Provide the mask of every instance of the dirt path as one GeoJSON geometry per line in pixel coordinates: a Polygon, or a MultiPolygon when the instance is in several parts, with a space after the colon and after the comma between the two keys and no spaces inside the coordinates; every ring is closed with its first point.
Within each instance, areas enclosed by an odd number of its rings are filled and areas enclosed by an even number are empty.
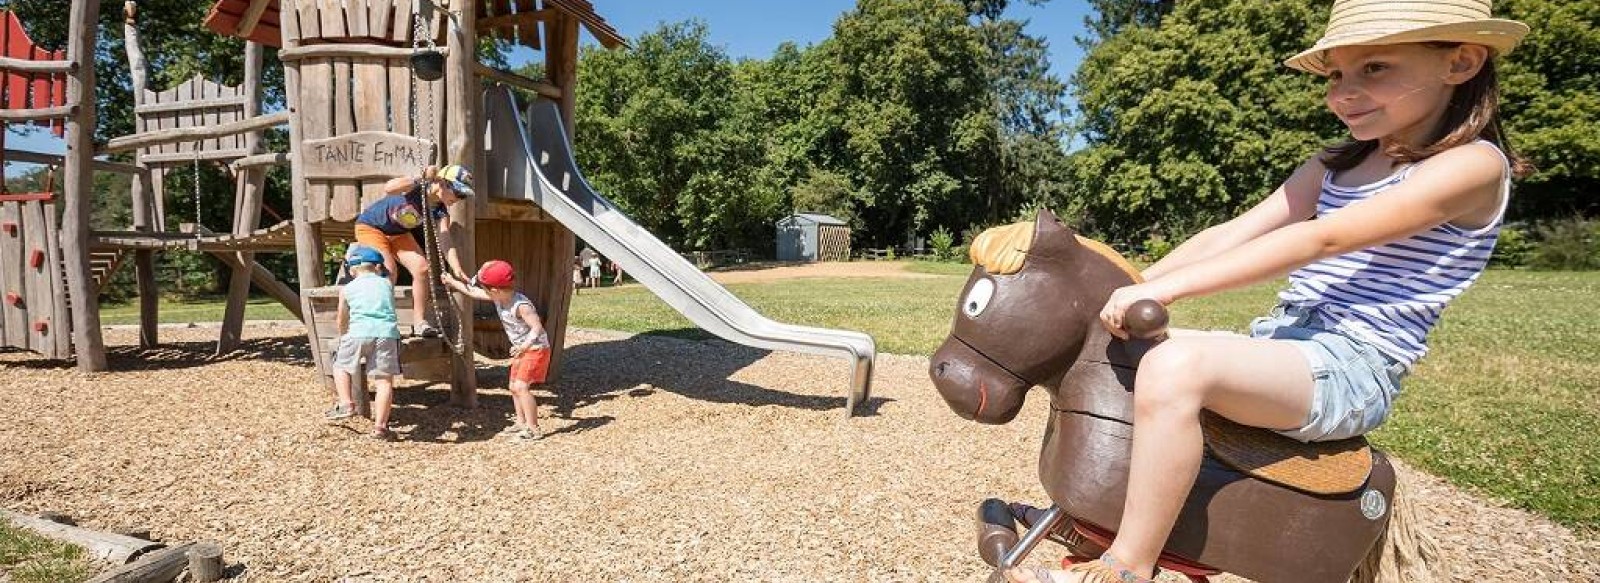
{"type": "MultiPolygon", "coordinates": [[[[549,438],[520,445],[495,438],[510,410],[503,367],[484,370],[483,407],[472,411],[451,409],[441,388],[402,389],[394,418],[404,441],[382,444],[362,437],[363,424],[327,425],[319,414],[328,403],[315,381],[303,339],[292,329],[248,328],[246,350],[224,359],[210,359],[210,330],[163,330],[169,348],[145,354],[119,347],[110,360],[118,372],[88,375],[7,353],[0,361],[0,508],[65,511],[91,527],[146,526],[166,540],[219,539],[230,561],[244,564],[243,581],[982,581],[987,572],[973,549],[972,511],[984,497],[1041,500],[1034,471],[1046,403],[1037,394],[1014,424],[979,427],[951,414],[926,380],[926,358],[888,355],[877,366],[872,416],[841,420],[844,362],[750,349],[715,340],[699,341],[574,330],[566,380],[539,393],[549,438]]],[[[1530,514],[1497,506],[1424,476],[1420,512],[1462,581],[1600,581],[1600,544],[1530,514]]],[[[114,331],[107,342],[125,347],[136,340],[131,332],[114,331]]],[[[1046,545],[1034,559],[1055,560],[1060,550],[1046,545]]]]}

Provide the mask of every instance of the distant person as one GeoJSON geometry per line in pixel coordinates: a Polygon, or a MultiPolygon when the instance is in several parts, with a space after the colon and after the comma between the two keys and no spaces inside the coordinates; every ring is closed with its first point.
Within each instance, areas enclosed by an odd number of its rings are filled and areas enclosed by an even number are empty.
{"type": "Polygon", "coordinates": [[[470,172],[460,165],[448,165],[441,168],[428,166],[420,176],[393,178],[385,184],[385,196],[369,204],[356,218],[355,237],[357,242],[381,252],[391,283],[395,281],[397,261],[412,275],[415,322],[413,329],[419,336],[434,337],[439,335],[438,329],[427,319],[430,290],[428,255],[420,245],[425,220],[437,220],[437,234],[449,272],[461,278],[465,277],[450,235],[449,208],[457,202],[473,195],[470,172]]]}
{"type": "Polygon", "coordinates": [[[573,290],[575,295],[580,291],[583,285],[584,281],[583,269],[580,256],[575,255],[572,264],[572,274],[573,290]]]}
{"type": "Polygon", "coordinates": [[[598,286],[602,276],[602,261],[598,254],[591,254],[587,260],[589,287],[593,288],[598,286]]]}
{"type": "Polygon", "coordinates": [[[517,422],[509,429],[514,438],[524,442],[543,438],[538,421],[537,402],[532,392],[532,386],[545,383],[550,360],[549,340],[541,321],[530,299],[515,289],[515,274],[511,265],[504,261],[495,260],[484,263],[471,285],[447,275],[442,278],[445,284],[453,290],[478,300],[493,302],[511,345],[510,352],[509,388],[512,393],[517,422]]]}
{"type": "Polygon", "coordinates": [[[613,285],[621,285],[624,283],[625,275],[622,265],[613,259],[610,263],[611,269],[613,272],[613,285]]]}
{"type": "Polygon", "coordinates": [[[376,393],[372,411],[372,437],[382,440],[393,440],[393,434],[387,427],[393,399],[393,377],[400,374],[398,320],[394,305],[394,289],[384,270],[384,257],[377,250],[355,243],[347,252],[345,264],[354,278],[341,288],[337,320],[340,337],[333,363],[335,389],[338,403],[324,415],[330,420],[341,420],[354,415],[352,377],[360,372],[363,359],[366,364],[366,375],[373,383],[376,393]]]}

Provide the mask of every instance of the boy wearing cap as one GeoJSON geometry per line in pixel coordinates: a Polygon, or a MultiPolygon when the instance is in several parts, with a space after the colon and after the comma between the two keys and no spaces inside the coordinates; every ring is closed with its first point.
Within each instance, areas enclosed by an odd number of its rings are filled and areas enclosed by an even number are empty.
{"type": "Polygon", "coordinates": [[[386,196],[366,207],[356,219],[355,237],[358,242],[381,253],[392,284],[397,262],[413,276],[414,313],[418,319],[414,326],[415,333],[428,337],[438,336],[438,331],[427,318],[430,287],[427,282],[430,267],[426,252],[420,247],[422,222],[431,219],[439,222],[436,231],[449,272],[464,278],[457,252],[449,235],[450,216],[448,209],[457,202],[473,195],[470,172],[459,164],[440,167],[428,166],[420,177],[396,177],[385,184],[386,196]]]}
{"type": "Polygon", "coordinates": [[[537,403],[530,386],[543,383],[546,379],[550,358],[548,338],[531,300],[515,289],[515,275],[512,266],[504,261],[494,260],[484,263],[470,285],[448,274],[442,277],[445,284],[453,290],[478,300],[493,302],[511,344],[510,388],[513,398],[517,420],[511,429],[515,438],[522,441],[539,440],[543,435],[538,424],[537,403]]]}
{"type": "Polygon", "coordinates": [[[389,441],[393,436],[387,426],[393,395],[392,377],[400,374],[398,321],[393,301],[393,287],[383,271],[384,257],[376,250],[360,244],[353,244],[347,253],[345,263],[355,278],[341,288],[337,322],[341,335],[333,364],[335,385],[339,403],[325,415],[332,421],[353,416],[352,376],[358,372],[363,358],[377,394],[373,409],[372,437],[389,441]]]}

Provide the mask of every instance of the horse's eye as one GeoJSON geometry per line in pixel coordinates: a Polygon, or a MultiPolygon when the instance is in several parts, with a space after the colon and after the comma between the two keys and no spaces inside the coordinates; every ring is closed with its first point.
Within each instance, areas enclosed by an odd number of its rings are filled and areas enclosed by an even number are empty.
{"type": "Polygon", "coordinates": [[[995,291],[995,283],[991,280],[986,278],[975,281],[962,303],[962,311],[969,317],[977,317],[986,309],[995,291]]]}

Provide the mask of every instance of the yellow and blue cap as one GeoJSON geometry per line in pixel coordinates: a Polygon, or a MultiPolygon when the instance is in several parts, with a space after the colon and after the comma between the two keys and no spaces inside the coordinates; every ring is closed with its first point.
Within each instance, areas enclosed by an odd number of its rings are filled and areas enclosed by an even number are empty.
{"type": "Polygon", "coordinates": [[[437,177],[452,189],[460,197],[472,197],[475,193],[472,186],[472,175],[468,169],[460,165],[446,165],[438,170],[437,177]]]}

